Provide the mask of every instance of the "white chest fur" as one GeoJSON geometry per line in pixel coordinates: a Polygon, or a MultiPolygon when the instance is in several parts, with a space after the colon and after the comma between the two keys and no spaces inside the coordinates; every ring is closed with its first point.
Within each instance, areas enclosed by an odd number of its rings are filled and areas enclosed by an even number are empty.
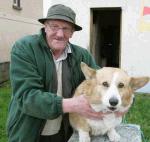
{"type": "Polygon", "coordinates": [[[93,120],[87,119],[87,122],[91,128],[91,134],[94,135],[102,135],[106,133],[111,129],[114,128],[121,123],[122,119],[121,117],[116,117],[115,114],[108,114],[101,120],[93,120]]]}

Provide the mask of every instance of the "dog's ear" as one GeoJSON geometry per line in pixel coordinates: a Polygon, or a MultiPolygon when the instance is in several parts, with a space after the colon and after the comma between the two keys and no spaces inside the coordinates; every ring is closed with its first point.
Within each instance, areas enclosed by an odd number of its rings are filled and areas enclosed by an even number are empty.
{"type": "Polygon", "coordinates": [[[83,62],[81,62],[81,69],[86,79],[90,79],[95,78],[96,72],[97,71],[91,68],[86,64],[83,62]]]}
{"type": "Polygon", "coordinates": [[[150,79],[149,77],[131,77],[130,84],[132,88],[134,91],[142,87],[148,83],[150,79]]]}

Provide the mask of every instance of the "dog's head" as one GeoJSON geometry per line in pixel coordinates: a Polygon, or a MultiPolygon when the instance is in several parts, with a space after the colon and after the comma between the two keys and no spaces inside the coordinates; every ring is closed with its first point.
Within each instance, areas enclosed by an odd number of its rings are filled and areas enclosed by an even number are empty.
{"type": "MultiPolygon", "coordinates": [[[[144,86],[148,82],[150,78],[148,77],[131,77],[123,70],[118,68],[106,67],[102,68],[98,70],[95,70],[89,67],[84,63],[82,61],[81,65],[81,69],[84,74],[87,81],[92,82],[90,85],[93,85],[93,88],[91,96],[89,96],[91,102],[91,106],[97,111],[103,111],[101,110],[108,111],[124,111],[129,108],[132,103],[134,95],[134,91],[144,86]],[[94,99],[93,97],[94,97],[96,98],[94,99]],[[92,102],[93,99],[94,101],[92,102]]],[[[90,86],[89,88],[86,89],[90,89],[90,86]]]]}

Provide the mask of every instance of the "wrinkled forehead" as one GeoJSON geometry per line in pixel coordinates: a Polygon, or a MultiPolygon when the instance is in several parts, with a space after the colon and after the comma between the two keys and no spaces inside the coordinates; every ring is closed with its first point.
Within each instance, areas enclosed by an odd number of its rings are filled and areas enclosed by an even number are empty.
{"type": "Polygon", "coordinates": [[[47,20],[46,23],[54,25],[62,26],[66,26],[73,27],[73,24],[69,22],[63,20],[55,19],[49,19],[51,20],[47,20]]]}
{"type": "Polygon", "coordinates": [[[104,68],[97,70],[97,72],[96,77],[98,81],[107,81],[109,82],[117,80],[115,81],[117,82],[122,82],[120,81],[125,82],[129,82],[130,78],[127,73],[123,70],[118,68],[104,67],[104,68]]]}

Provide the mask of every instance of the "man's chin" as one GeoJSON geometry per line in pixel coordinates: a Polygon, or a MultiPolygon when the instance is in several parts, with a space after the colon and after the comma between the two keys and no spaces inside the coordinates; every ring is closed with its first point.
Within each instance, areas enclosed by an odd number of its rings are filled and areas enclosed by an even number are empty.
{"type": "Polygon", "coordinates": [[[57,46],[53,49],[58,50],[64,50],[66,46],[62,45],[63,46],[59,45],[61,46],[57,46]]]}
{"type": "Polygon", "coordinates": [[[61,43],[56,42],[58,43],[54,44],[53,48],[54,46],[54,49],[64,49],[65,48],[67,44],[63,42],[64,43],[59,42],[61,43]]]}
{"type": "Polygon", "coordinates": [[[59,52],[57,53],[62,52],[64,51],[62,50],[64,50],[66,46],[62,46],[58,45],[60,46],[54,46],[51,48],[52,52],[59,52]]]}

